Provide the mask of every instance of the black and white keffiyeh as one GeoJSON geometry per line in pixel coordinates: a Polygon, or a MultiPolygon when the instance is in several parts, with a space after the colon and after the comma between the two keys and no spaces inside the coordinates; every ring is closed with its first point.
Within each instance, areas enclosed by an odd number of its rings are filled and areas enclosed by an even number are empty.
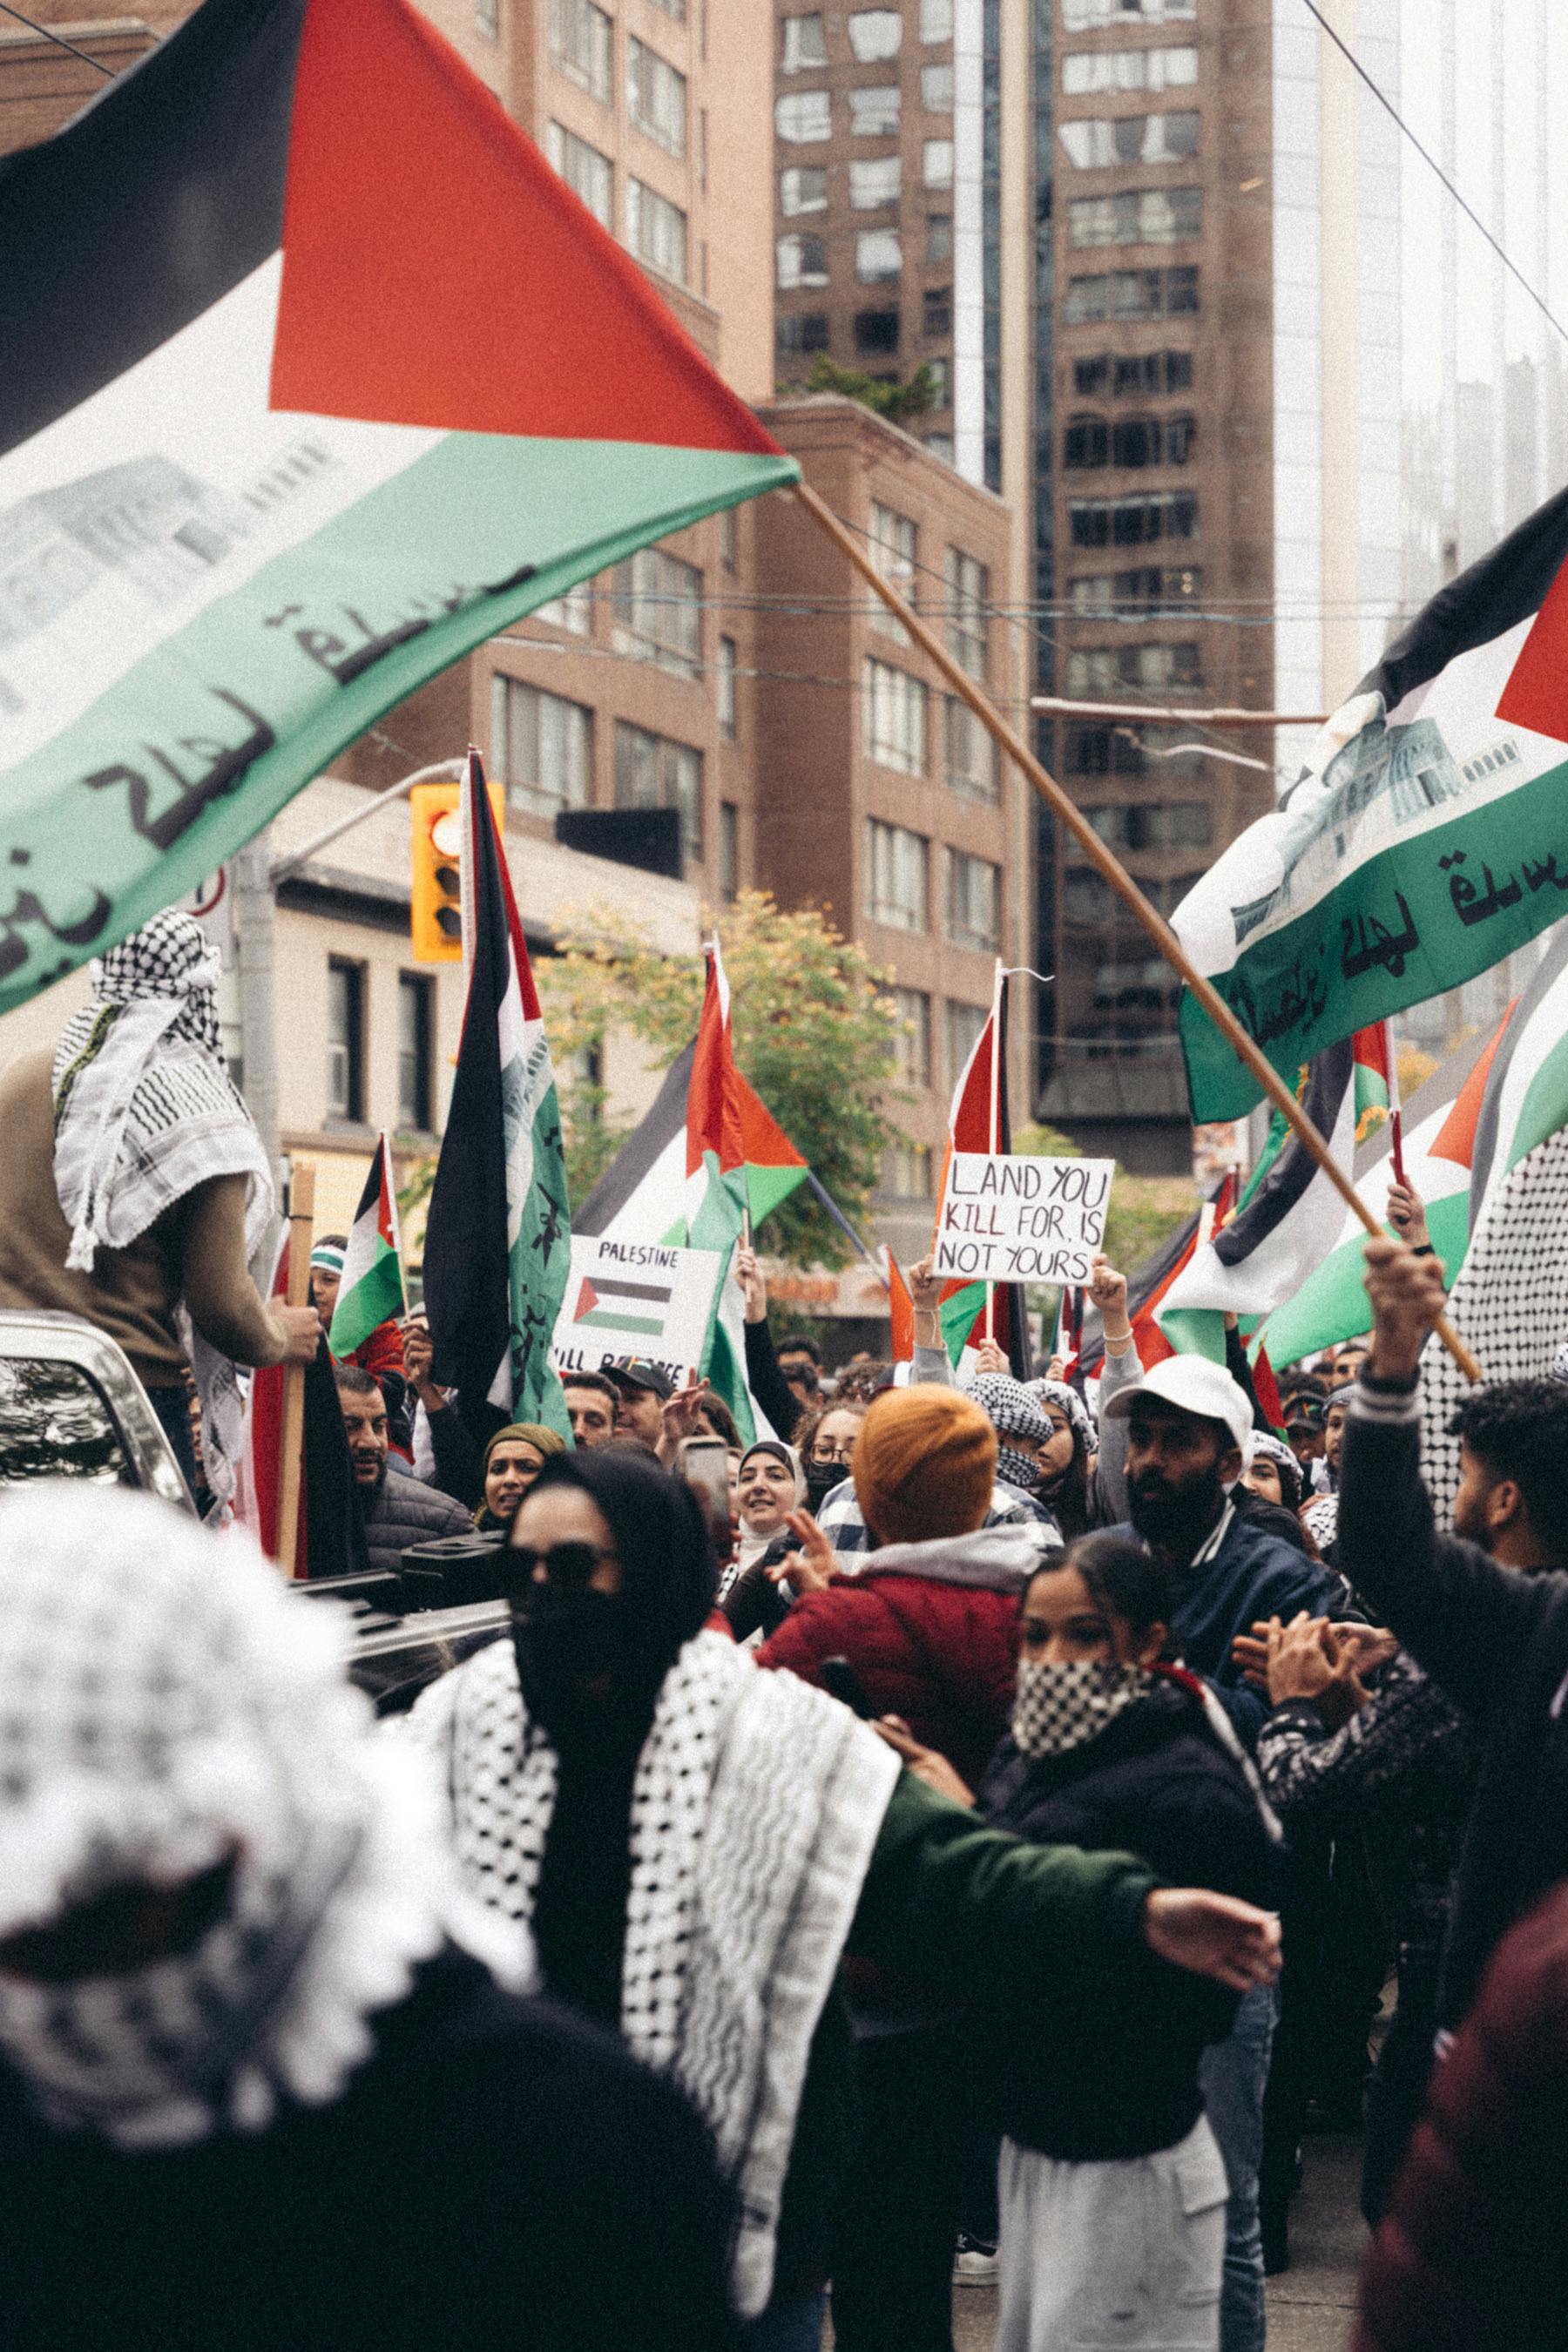
{"type": "Polygon", "coordinates": [[[1151,1695],[1156,1680],[1148,1668],[1108,1661],[1056,1662],[1023,1659],[1018,1665],[1011,1737],[1020,1752],[1036,1760],[1066,1753],[1098,1737],[1124,1709],[1151,1695]]]}
{"type": "Polygon", "coordinates": [[[1030,1493],[1040,1485],[1041,1470],[1034,1455],[1007,1442],[1010,1437],[1021,1440],[1025,1445],[1038,1446],[1051,1436],[1051,1426],[1029,1389],[1007,1375],[991,1373],[978,1374],[968,1383],[967,1391],[995,1427],[999,1440],[996,1475],[1008,1484],[1030,1493]]]}
{"type": "MultiPolygon", "coordinates": [[[[672,2074],[709,2121],[721,2165],[736,2184],[739,2224],[731,2268],[732,2300],[744,2316],[762,2311],[771,2292],[778,2213],[812,2037],[833,1978],[899,1769],[891,1751],[847,1710],[794,1675],[761,1671],[723,1635],[702,1632],[685,1643],[665,1678],[636,1769],[630,1811],[631,1876],[623,1959],[621,2027],[630,2047],[647,2063],[672,2074]]],[[[435,1754],[450,1793],[455,1848],[469,1890],[511,1921],[531,1921],[557,1790],[558,1759],[542,1732],[525,1718],[511,1643],[501,1639],[426,1691],[407,1719],[407,1733],[435,1754]]]]}
{"type": "Polygon", "coordinates": [[[1041,1403],[1054,1405],[1066,1415],[1071,1427],[1082,1438],[1086,1452],[1092,1454],[1097,1449],[1097,1435],[1094,1422],[1084,1398],[1068,1382],[1042,1377],[1026,1384],[1028,1394],[1041,1403]]]}
{"type": "Polygon", "coordinates": [[[272,1213],[273,1181],[257,1130],[229,1076],[222,1050],[216,996],[220,967],[216,951],[194,917],[168,909],[90,966],[93,996],[63,1029],[53,1065],[56,1186],[72,1236],[67,1265],[90,1272],[99,1247],[126,1248],[197,1184],[226,1173],[248,1176],[247,1250],[254,1255],[272,1213]]]}
{"type": "MultiPolygon", "coordinates": [[[[415,1968],[454,1933],[472,1944],[472,1911],[450,1866],[436,1792],[419,1758],[375,1737],[368,1704],[344,1680],[345,1635],[336,1613],[294,1601],[247,1536],[216,1536],[152,1496],[51,1480],[0,1499],[0,1935],[52,1923],[68,1907],[125,1884],[172,1885],[236,1854],[226,1913],[190,1950],[121,1975],[47,1985],[0,1973],[0,2047],[47,2120],[131,2149],[191,2144],[222,2131],[263,2129],[282,2103],[329,2103],[372,2049],[371,2016],[406,1991],[415,1968]]],[[[513,1980],[526,1971],[529,1949],[521,1937],[510,1943],[513,1980]]],[[[504,1954],[492,1927],[480,1925],[487,1958],[504,1954]]]]}

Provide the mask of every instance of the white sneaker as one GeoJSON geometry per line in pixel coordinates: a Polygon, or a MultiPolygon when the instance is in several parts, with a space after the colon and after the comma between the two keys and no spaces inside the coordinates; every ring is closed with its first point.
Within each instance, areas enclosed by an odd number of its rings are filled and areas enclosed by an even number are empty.
{"type": "Polygon", "coordinates": [[[953,2269],[954,2286],[994,2287],[998,2284],[999,2260],[996,2249],[987,2247],[978,2241],[960,2236],[953,2269]]]}

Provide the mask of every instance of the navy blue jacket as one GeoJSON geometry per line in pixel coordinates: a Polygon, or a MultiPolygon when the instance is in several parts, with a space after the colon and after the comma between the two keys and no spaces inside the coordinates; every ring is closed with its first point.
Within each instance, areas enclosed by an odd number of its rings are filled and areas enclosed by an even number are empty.
{"type": "MultiPolygon", "coordinates": [[[[1253,1748],[1269,1710],[1266,1697],[1248,1685],[1232,1656],[1232,1643],[1237,1634],[1250,1633],[1255,1622],[1278,1614],[1286,1623],[1303,1608],[1315,1615],[1339,1614],[1341,1588],[1319,1564],[1237,1513],[1214,1559],[1195,1570],[1178,1571],[1170,1649],[1174,1657],[1213,1684],[1247,1745],[1253,1748]]],[[[1135,1541],[1142,1539],[1130,1521],[1109,1531],[1135,1541]]]]}

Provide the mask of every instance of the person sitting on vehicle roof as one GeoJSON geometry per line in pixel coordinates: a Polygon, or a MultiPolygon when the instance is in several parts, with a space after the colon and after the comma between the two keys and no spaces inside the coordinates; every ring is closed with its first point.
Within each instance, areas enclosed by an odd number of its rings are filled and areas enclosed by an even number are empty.
{"type": "Polygon", "coordinates": [[[246,1535],[221,1539],[153,1497],[62,1480],[0,1498],[0,2341],[13,2352],[731,2352],[722,2271],[730,2218],[705,2132],[684,2101],[605,2032],[501,1987],[531,1979],[527,1939],[465,1900],[447,1861],[433,1789],[408,1745],[374,1736],[368,1706],[343,1680],[343,1616],[292,1595],[246,1535]]]}
{"type": "Polygon", "coordinates": [[[403,1551],[412,1545],[445,1537],[473,1532],[475,1520],[460,1505],[418,1478],[390,1453],[387,1407],[380,1386],[370,1373],[354,1365],[340,1364],[334,1373],[353,1466],[367,1557],[373,1570],[396,1571],[403,1551]]]}
{"type": "Polygon", "coordinates": [[[89,965],[92,996],[66,1024],[56,1049],[22,1055],[0,1080],[0,1308],[67,1311],[96,1326],[121,1347],[146,1391],[190,1487],[196,1482],[184,1374],[191,1364],[203,1399],[203,1454],[207,1483],[221,1505],[231,1496],[242,1438],[242,1400],[232,1367],[311,1361],[321,1336],[314,1308],[262,1300],[247,1268],[273,1214],[273,1183],[261,1140],[226,1068],[216,1013],[217,952],[194,917],[169,909],[89,965]]]}

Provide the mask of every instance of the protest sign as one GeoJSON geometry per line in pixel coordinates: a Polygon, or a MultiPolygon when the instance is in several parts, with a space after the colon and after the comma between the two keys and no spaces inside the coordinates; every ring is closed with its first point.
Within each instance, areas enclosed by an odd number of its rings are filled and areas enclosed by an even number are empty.
{"type": "Polygon", "coordinates": [[[574,1234],[571,1246],[571,1271],[552,1347],[552,1359],[558,1374],[602,1368],[635,1357],[657,1365],[679,1385],[701,1361],[721,1265],[718,1252],[630,1242],[595,1235],[574,1234]]]}
{"type": "Polygon", "coordinates": [[[981,1279],[994,1283],[1038,1282],[1078,1286],[1089,1283],[1093,1255],[1101,1249],[1114,1165],[1111,1160],[953,1152],[951,1157],[939,1214],[933,1271],[940,1279],[981,1279]]]}

